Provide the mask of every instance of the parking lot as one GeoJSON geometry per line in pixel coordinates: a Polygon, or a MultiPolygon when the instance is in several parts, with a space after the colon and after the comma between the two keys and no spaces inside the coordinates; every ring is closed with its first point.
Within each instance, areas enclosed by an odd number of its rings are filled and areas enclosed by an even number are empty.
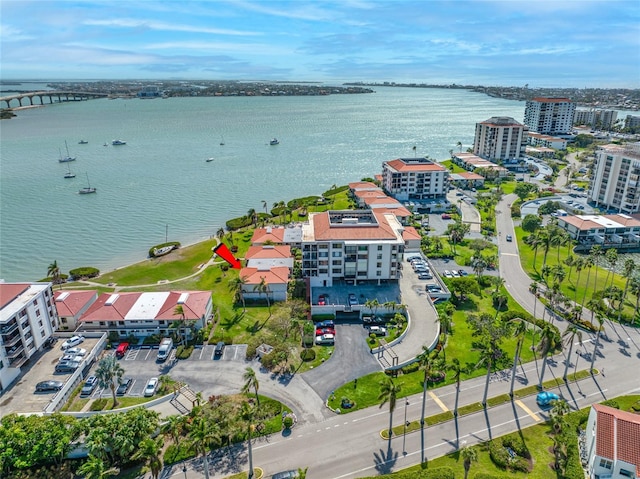
{"type": "MultiPolygon", "coordinates": [[[[23,367],[23,373],[17,382],[0,397],[0,411],[3,416],[13,412],[42,412],[57,392],[36,393],[36,384],[42,381],[53,380],[64,382],[70,377],[72,373],[61,374],[55,372],[55,366],[64,353],[61,349],[61,345],[64,340],[60,339],[51,349],[47,349],[31,359],[31,364],[23,367]]],[[[98,342],[98,338],[87,338],[78,347],[86,349],[88,355],[98,342]]]]}

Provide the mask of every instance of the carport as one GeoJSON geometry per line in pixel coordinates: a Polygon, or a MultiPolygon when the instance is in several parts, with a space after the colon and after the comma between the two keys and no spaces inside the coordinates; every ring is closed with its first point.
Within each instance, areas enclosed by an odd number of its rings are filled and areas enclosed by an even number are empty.
{"type": "Polygon", "coordinates": [[[360,321],[360,311],[336,311],[335,321],[343,323],[351,323],[360,321]]]}

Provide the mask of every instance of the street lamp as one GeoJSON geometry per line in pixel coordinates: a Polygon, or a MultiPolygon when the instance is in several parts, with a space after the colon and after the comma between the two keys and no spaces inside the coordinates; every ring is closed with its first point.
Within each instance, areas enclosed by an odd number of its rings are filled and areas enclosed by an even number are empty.
{"type": "Polygon", "coordinates": [[[183,461],[183,465],[182,470],[184,474],[185,479],[187,479],[187,467],[184,460],[183,461]]]}
{"type": "Polygon", "coordinates": [[[404,423],[403,434],[403,454],[407,454],[405,446],[406,444],[406,429],[408,424],[407,417],[407,408],[409,404],[408,398],[407,400],[406,398],[405,405],[404,423]]]}

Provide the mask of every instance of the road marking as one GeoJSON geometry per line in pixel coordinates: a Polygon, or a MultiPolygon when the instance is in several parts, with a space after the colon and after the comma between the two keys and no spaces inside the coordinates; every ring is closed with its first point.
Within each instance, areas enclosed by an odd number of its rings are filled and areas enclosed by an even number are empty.
{"type": "Polygon", "coordinates": [[[499,254],[502,256],[519,256],[518,254],[514,253],[507,253],[503,252],[499,254]]]}
{"type": "Polygon", "coordinates": [[[444,412],[448,412],[449,410],[443,402],[438,398],[434,392],[430,391],[429,392],[430,397],[434,400],[434,401],[444,412]]]}
{"type": "Polygon", "coordinates": [[[201,360],[205,350],[204,344],[203,347],[202,346],[201,351],[199,356],[199,360],[201,360]]]}
{"type": "Polygon", "coordinates": [[[541,422],[541,418],[527,407],[521,400],[516,400],[515,403],[518,406],[522,409],[531,417],[537,422],[541,422]]]}

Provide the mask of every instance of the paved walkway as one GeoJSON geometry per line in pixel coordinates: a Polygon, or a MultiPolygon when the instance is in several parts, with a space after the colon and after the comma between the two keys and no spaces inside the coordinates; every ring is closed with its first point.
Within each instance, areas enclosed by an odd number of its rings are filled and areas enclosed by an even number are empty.
{"type": "Polygon", "coordinates": [[[452,190],[447,193],[447,198],[449,202],[455,205],[458,205],[461,211],[462,217],[462,222],[470,225],[470,233],[481,233],[481,218],[480,213],[477,208],[463,200],[462,197],[456,195],[457,190],[452,190]]]}

